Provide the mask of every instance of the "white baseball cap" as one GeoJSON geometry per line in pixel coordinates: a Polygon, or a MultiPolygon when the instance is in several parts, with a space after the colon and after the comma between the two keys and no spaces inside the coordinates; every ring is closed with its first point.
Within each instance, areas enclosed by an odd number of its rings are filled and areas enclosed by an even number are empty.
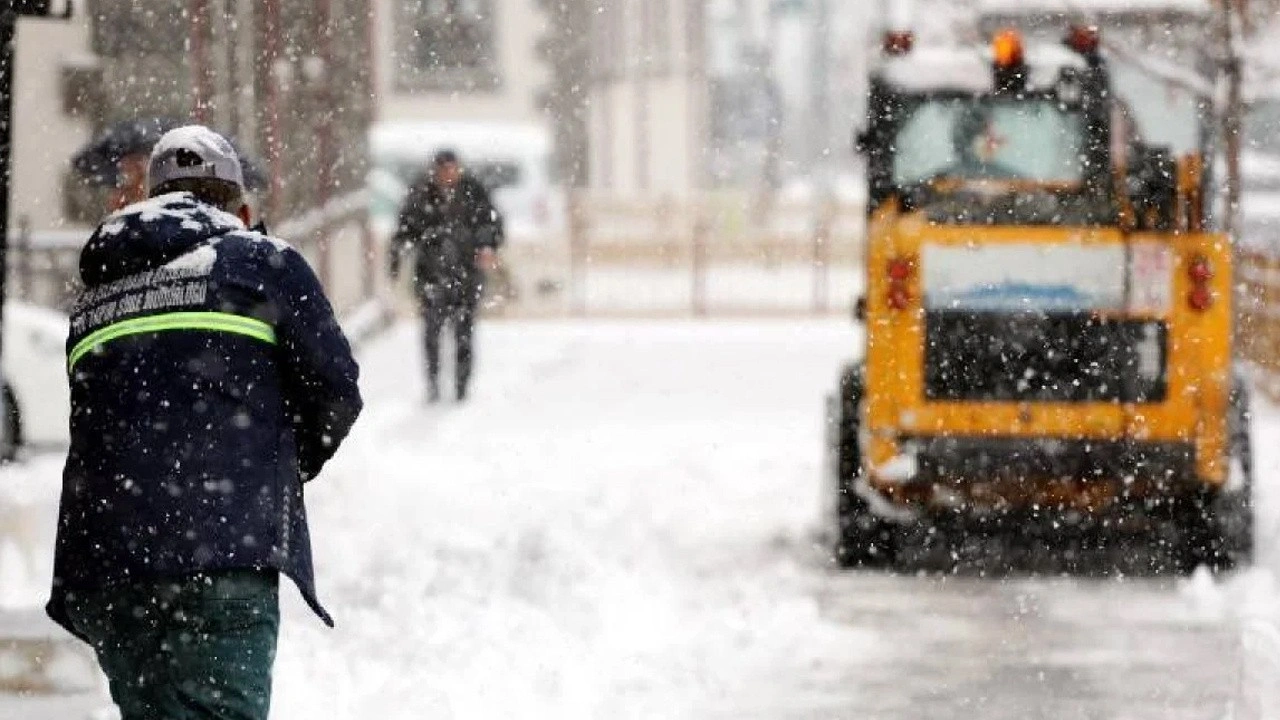
{"type": "Polygon", "coordinates": [[[187,178],[209,178],[232,183],[243,189],[244,185],[243,171],[238,155],[230,143],[221,135],[202,125],[188,125],[173,129],[165,133],[156,144],[151,153],[148,171],[148,188],[151,192],[168,181],[187,178]]]}

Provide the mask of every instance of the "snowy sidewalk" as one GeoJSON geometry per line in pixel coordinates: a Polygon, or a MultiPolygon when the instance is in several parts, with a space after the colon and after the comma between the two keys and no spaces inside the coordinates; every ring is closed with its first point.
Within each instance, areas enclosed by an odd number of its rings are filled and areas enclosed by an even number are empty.
{"type": "MultiPolygon", "coordinates": [[[[361,349],[367,412],[333,465],[307,489],[321,596],[339,625],[329,632],[287,587],[272,720],[557,718],[728,719],[986,717],[1011,672],[1028,693],[1018,719],[1055,717],[1049,710],[1087,696],[1104,718],[1224,717],[1180,708],[1180,690],[1200,691],[1206,707],[1235,699],[1235,720],[1272,718],[1279,698],[1280,640],[1274,576],[1280,564],[1280,411],[1258,408],[1260,568],[1223,582],[1206,576],[1153,584],[1087,581],[950,583],[945,579],[827,572],[811,537],[820,508],[823,398],[856,345],[855,330],[846,322],[483,323],[479,335],[480,368],[470,404],[423,405],[416,326],[404,323],[361,349]],[[1239,679],[1197,686],[1166,658],[1206,666],[1206,677],[1239,679]],[[933,701],[938,714],[922,716],[920,698],[933,701]],[[1213,662],[1204,638],[1231,663],[1213,662]],[[1041,648],[1029,641],[1041,636],[1063,645],[1041,648]],[[916,678],[914,696],[901,679],[916,678]]],[[[52,534],[49,488],[55,493],[59,457],[4,474],[7,491],[43,509],[37,535],[52,534]]],[[[90,706],[0,697],[0,720],[79,720],[90,706]]],[[[0,605],[35,607],[47,591],[47,556],[39,557],[39,581],[22,588],[0,576],[0,605]]]]}
{"type": "MultiPolygon", "coordinates": [[[[336,462],[308,491],[321,593],[339,623],[335,633],[323,629],[288,589],[273,718],[670,718],[732,715],[745,693],[788,698],[774,678],[802,677],[825,656],[838,657],[865,643],[865,634],[822,621],[812,588],[818,581],[805,540],[817,513],[822,401],[840,360],[852,352],[853,336],[846,321],[714,325],[694,323],[636,324],[483,323],[479,338],[480,367],[472,403],[427,408],[421,401],[418,328],[408,323],[370,342],[361,352],[368,411],[336,462]]],[[[58,465],[53,458],[25,470],[19,479],[51,523],[58,465]]],[[[48,557],[40,557],[39,581],[9,593],[11,602],[34,605],[44,599],[48,557]]],[[[42,528],[40,547],[51,547],[51,525],[42,528]]],[[[0,698],[0,720],[14,706],[0,698]]],[[[67,716],[35,713],[23,720],[67,716]]]]}
{"type": "Polygon", "coordinates": [[[46,619],[41,610],[18,611],[0,611],[0,720],[88,720],[93,713],[109,706],[99,683],[98,672],[90,650],[46,619]]]}
{"type": "Polygon", "coordinates": [[[62,460],[61,453],[38,456],[4,468],[0,473],[0,610],[0,720],[79,720],[106,705],[90,649],[46,618],[42,606],[48,592],[62,460]]]}
{"type": "Polygon", "coordinates": [[[0,612],[0,693],[44,695],[61,694],[79,694],[96,689],[96,670],[90,650],[47,619],[42,611],[33,609],[0,612]]]}
{"type": "Polygon", "coordinates": [[[479,336],[480,367],[472,403],[427,408],[422,402],[417,329],[407,324],[364,349],[363,364],[369,410],[335,464],[308,490],[322,597],[338,620],[336,632],[325,631],[301,608],[292,594],[279,658],[277,718],[705,718],[768,705],[799,691],[788,684],[868,643],[868,633],[821,620],[813,590],[823,577],[807,537],[818,512],[822,398],[856,337],[847,321],[738,324],[485,323],[479,336]]]}
{"type": "MultiPolygon", "coordinates": [[[[917,718],[911,695],[875,678],[927,676],[939,663],[924,645],[903,645],[901,631],[919,628],[988,642],[959,642],[957,662],[980,668],[997,660],[988,652],[1012,621],[1047,623],[1055,618],[1011,615],[1003,598],[1033,595],[1039,585],[1016,581],[954,586],[923,578],[828,574],[810,538],[820,507],[823,396],[856,346],[856,331],[844,321],[742,323],[485,323],[480,336],[481,369],[472,403],[427,408],[421,402],[417,328],[404,324],[362,353],[369,410],[333,467],[309,491],[321,592],[339,622],[336,632],[323,631],[292,596],[280,652],[276,718],[391,718],[848,718],[889,699],[904,706],[884,718],[917,718]],[[979,599],[986,604],[963,627],[948,627],[948,612],[979,599]],[[838,611],[852,600],[868,607],[853,616],[838,611]]],[[[1238,718],[1268,718],[1273,698],[1280,639],[1275,614],[1257,606],[1274,599],[1275,541],[1280,519],[1280,458],[1274,442],[1260,442],[1261,568],[1241,578],[1176,580],[1164,587],[1067,581],[1065,593],[1109,610],[1067,638],[1142,638],[1150,627],[1177,654],[1198,654],[1207,632],[1232,664],[1213,666],[1227,682],[1195,688],[1206,708],[1235,701],[1238,718]]],[[[1168,718],[1167,676],[1137,641],[1120,645],[1105,667],[1070,647],[1042,649],[1065,664],[1058,683],[1040,689],[1061,703],[1096,689],[1107,717],[1168,718]],[[1144,685],[1105,682],[1141,671],[1144,685]]],[[[956,684],[955,713],[928,717],[973,717],[963,704],[983,688],[956,684]]],[[[1259,411],[1259,441],[1280,431],[1280,414],[1265,407],[1259,411]]],[[[1035,659],[1011,655],[1008,671],[1035,680],[1035,659]]],[[[1019,718],[1049,718],[1034,701],[1019,718]]]]}

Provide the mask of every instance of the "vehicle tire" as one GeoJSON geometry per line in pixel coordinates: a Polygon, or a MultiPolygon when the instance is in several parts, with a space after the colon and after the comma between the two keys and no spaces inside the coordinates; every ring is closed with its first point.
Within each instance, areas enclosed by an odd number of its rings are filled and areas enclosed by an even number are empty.
{"type": "Polygon", "coordinates": [[[1250,564],[1253,559],[1255,539],[1254,532],[1254,470],[1253,451],[1250,428],[1252,419],[1249,387],[1242,378],[1237,377],[1232,388],[1229,419],[1229,459],[1240,480],[1233,486],[1229,485],[1218,492],[1211,507],[1219,542],[1213,564],[1216,568],[1227,569],[1250,564]]]}
{"type": "Polygon", "coordinates": [[[3,423],[0,427],[0,462],[8,463],[15,460],[19,449],[23,443],[21,413],[13,389],[7,382],[3,386],[4,410],[3,423]]]}
{"type": "Polygon", "coordinates": [[[1184,569],[1190,571],[1201,563],[1216,571],[1223,571],[1251,564],[1254,551],[1253,458],[1250,428],[1251,418],[1249,385],[1237,377],[1231,391],[1228,420],[1229,457],[1232,479],[1227,485],[1208,494],[1198,502],[1192,520],[1192,527],[1186,539],[1186,558],[1184,569]]]}
{"type": "Polygon", "coordinates": [[[892,564],[894,557],[894,528],[890,523],[875,515],[867,501],[856,492],[855,487],[863,472],[859,441],[859,409],[864,391],[861,366],[851,366],[842,373],[839,390],[828,419],[831,431],[829,435],[830,469],[835,497],[835,544],[833,550],[835,561],[841,568],[882,567],[892,564]]]}

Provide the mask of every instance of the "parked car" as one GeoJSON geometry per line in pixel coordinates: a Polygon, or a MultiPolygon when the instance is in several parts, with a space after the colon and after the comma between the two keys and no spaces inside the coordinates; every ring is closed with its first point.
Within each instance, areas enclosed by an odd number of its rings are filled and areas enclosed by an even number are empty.
{"type": "Polygon", "coordinates": [[[552,174],[552,147],[549,133],[542,126],[522,123],[486,122],[386,121],[374,124],[369,134],[372,165],[369,180],[375,222],[385,231],[394,225],[399,207],[411,181],[426,169],[436,151],[447,148],[459,153],[464,167],[486,185],[504,219],[507,240],[516,243],[531,241],[545,242],[564,229],[564,193],[552,174]]]}
{"type": "Polygon", "coordinates": [[[0,428],[0,461],[13,460],[23,446],[37,449],[65,447],[69,441],[69,388],[66,375],[65,342],[67,335],[67,317],[59,312],[18,302],[8,302],[5,307],[3,335],[3,389],[5,410],[0,428]]]}

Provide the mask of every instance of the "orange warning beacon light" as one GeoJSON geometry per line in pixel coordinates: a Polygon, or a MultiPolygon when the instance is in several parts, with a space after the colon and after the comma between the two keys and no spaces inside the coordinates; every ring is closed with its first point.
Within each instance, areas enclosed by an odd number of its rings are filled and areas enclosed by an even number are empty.
{"type": "Polygon", "coordinates": [[[1025,89],[1028,75],[1025,58],[1022,36],[1016,29],[1003,29],[994,36],[992,42],[994,81],[994,88],[997,93],[1022,93],[1025,89]]]}
{"type": "Polygon", "coordinates": [[[1024,49],[1021,35],[1017,30],[1009,28],[998,31],[993,39],[992,44],[995,66],[1006,69],[1021,66],[1024,61],[1024,49]]]}

